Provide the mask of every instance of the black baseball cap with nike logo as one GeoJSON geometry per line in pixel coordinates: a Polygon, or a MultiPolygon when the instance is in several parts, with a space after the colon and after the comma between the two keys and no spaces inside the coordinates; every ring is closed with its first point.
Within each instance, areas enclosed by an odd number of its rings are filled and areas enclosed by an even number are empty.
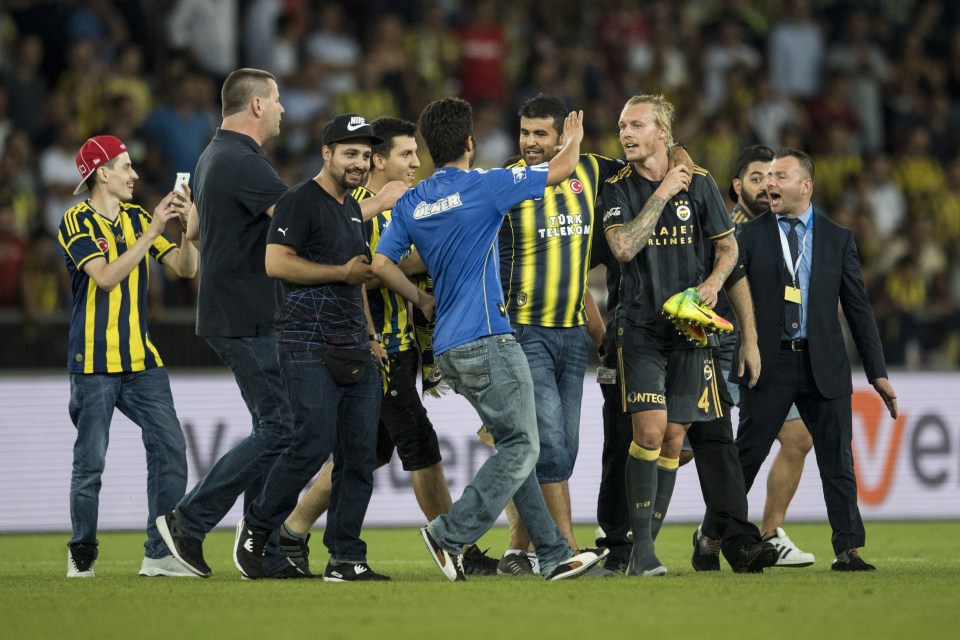
{"type": "Polygon", "coordinates": [[[372,146],[382,143],[384,139],[374,134],[373,128],[363,117],[353,113],[346,113],[337,116],[324,126],[322,140],[324,146],[350,139],[361,138],[368,138],[372,146]]]}

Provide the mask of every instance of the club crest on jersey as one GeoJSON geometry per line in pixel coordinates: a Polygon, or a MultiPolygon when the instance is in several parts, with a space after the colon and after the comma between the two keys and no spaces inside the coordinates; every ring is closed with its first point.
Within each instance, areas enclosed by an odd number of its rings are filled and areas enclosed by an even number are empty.
{"type": "Polygon", "coordinates": [[[109,244],[105,237],[98,237],[96,240],[97,245],[100,250],[105,253],[109,251],[109,244]]]}
{"type": "Polygon", "coordinates": [[[528,300],[528,295],[524,292],[519,292],[516,297],[517,306],[520,307],[524,306],[528,300]]]}
{"type": "Polygon", "coordinates": [[[677,215],[680,220],[685,222],[690,218],[691,214],[691,210],[686,201],[678,201],[676,204],[676,211],[677,215]]]}
{"type": "Polygon", "coordinates": [[[580,194],[583,190],[583,185],[579,180],[574,178],[575,179],[571,179],[569,183],[571,191],[580,194]]]}
{"type": "Polygon", "coordinates": [[[709,362],[704,364],[703,374],[705,381],[710,381],[713,377],[713,370],[711,365],[709,362]]]}

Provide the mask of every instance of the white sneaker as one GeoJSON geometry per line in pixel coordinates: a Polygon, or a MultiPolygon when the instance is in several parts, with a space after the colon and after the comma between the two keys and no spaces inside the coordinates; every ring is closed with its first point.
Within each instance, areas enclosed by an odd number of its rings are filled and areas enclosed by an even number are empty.
{"type": "Polygon", "coordinates": [[[94,567],[95,561],[94,553],[95,549],[89,545],[80,544],[73,548],[68,547],[68,559],[67,578],[91,578],[95,577],[94,567]]]}
{"type": "Polygon", "coordinates": [[[556,581],[575,578],[584,575],[594,566],[601,562],[609,554],[609,549],[604,548],[603,550],[582,551],[556,567],[546,579],[549,581],[556,581]]]}
{"type": "Polygon", "coordinates": [[[171,554],[162,558],[156,559],[144,557],[139,573],[140,576],[153,577],[158,576],[181,577],[199,577],[185,567],[171,554]]]}
{"type": "Polygon", "coordinates": [[[770,543],[776,548],[779,555],[777,562],[774,566],[799,568],[813,565],[815,561],[815,557],[812,553],[804,552],[797,547],[790,539],[782,528],[778,527],[775,536],[764,540],[770,543]]]}

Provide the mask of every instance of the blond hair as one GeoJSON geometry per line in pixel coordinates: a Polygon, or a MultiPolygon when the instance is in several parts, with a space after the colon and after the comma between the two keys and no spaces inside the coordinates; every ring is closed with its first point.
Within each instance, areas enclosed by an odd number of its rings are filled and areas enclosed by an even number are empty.
{"type": "Polygon", "coordinates": [[[657,125],[666,129],[667,133],[665,142],[668,149],[674,144],[672,133],[672,127],[675,115],[675,107],[661,95],[646,94],[630,97],[624,106],[624,109],[638,105],[649,105],[653,108],[654,114],[654,120],[657,125]]]}

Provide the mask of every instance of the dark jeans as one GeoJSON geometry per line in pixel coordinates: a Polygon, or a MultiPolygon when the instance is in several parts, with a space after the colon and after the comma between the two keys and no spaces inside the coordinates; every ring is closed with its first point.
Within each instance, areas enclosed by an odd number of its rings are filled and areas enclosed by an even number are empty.
{"type": "MultiPolygon", "coordinates": [[[[275,338],[272,333],[266,336],[234,338],[208,337],[206,341],[233,373],[252,418],[252,432],[220,458],[205,477],[176,506],[185,531],[201,540],[220,522],[243,493],[245,509],[260,495],[265,477],[281,452],[291,443],[292,418],[278,363],[275,338]]],[[[286,566],[286,560],[278,548],[275,534],[267,546],[264,569],[269,573],[286,566]]]]}
{"type": "Polygon", "coordinates": [[[147,497],[148,513],[145,555],[151,558],[160,558],[171,554],[154,525],[157,517],[172,510],[185,491],[187,478],[187,467],[184,438],[176,415],[167,374],[165,368],[153,368],[141,372],[120,374],[71,374],[69,412],[77,431],[74,452],[70,496],[70,509],[73,531],[68,546],[83,544],[96,546],[99,498],[113,412],[115,407],[141,428],[147,463],[147,497]]]}
{"type": "Polygon", "coordinates": [[[381,376],[371,361],[364,378],[354,385],[340,385],[333,378],[319,352],[281,352],[280,363],[283,378],[293,410],[294,430],[292,443],[280,456],[267,477],[262,493],[246,511],[247,526],[261,530],[276,531],[296,506],[300,493],[332,453],[334,468],[324,541],[334,563],[366,562],[366,545],[359,537],[373,488],[373,474],[376,464],[376,439],[382,392],[381,376]]]}

